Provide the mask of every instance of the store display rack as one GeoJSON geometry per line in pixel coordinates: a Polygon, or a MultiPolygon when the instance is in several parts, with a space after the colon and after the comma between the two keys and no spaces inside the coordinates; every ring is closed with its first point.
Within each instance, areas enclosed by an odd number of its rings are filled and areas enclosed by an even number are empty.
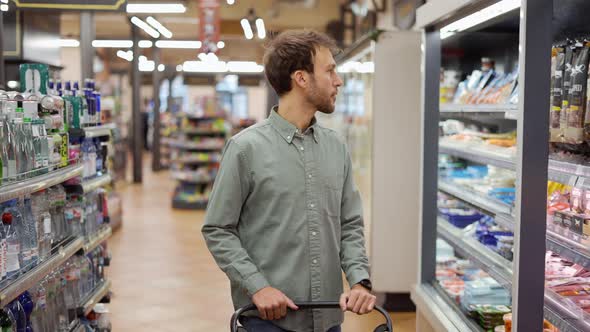
{"type": "Polygon", "coordinates": [[[0,186],[0,202],[2,202],[24,196],[57,185],[82,174],[83,170],[83,165],[79,164],[74,164],[48,173],[25,180],[0,186]]]}
{"type": "Polygon", "coordinates": [[[511,206],[501,201],[491,197],[487,197],[479,193],[475,192],[456,184],[454,184],[444,180],[439,180],[438,184],[438,188],[440,191],[452,196],[468,204],[496,215],[502,215],[506,218],[511,219],[507,215],[511,214],[512,210],[511,206]]]}
{"type": "Polygon", "coordinates": [[[89,253],[91,252],[100,245],[106,241],[110,238],[112,234],[112,230],[111,226],[104,226],[99,232],[88,240],[84,245],[83,249],[85,253],[89,253]]]}
{"type": "Polygon", "coordinates": [[[486,114],[497,113],[503,115],[507,119],[513,120],[517,120],[518,105],[511,104],[505,105],[491,105],[483,104],[473,105],[465,104],[467,105],[459,104],[442,104],[440,107],[441,114],[450,113],[456,113],[479,114],[486,114]]]}
{"type": "Polygon", "coordinates": [[[455,252],[475,263],[478,267],[487,273],[505,287],[509,289],[512,283],[512,263],[503,257],[489,249],[475,239],[466,237],[462,234],[461,230],[455,227],[440,217],[437,224],[439,237],[443,239],[451,245],[455,250],[455,252]]]}
{"type": "Polygon", "coordinates": [[[95,305],[99,303],[109,294],[111,286],[111,281],[105,280],[102,284],[95,289],[87,298],[83,300],[77,310],[78,316],[86,316],[93,310],[95,305]]]}
{"type": "Polygon", "coordinates": [[[108,185],[112,182],[112,178],[110,174],[104,174],[102,175],[91,179],[85,180],[81,183],[82,189],[84,193],[90,192],[108,185]]]}
{"type": "Polygon", "coordinates": [[[177,198],[179,197],[174,197],[172,202],[172,206],[174,209],[189,210],[204,210],[206,209],[208,205],[208,201],[204,201],[190,202],[177,198]]]}
{"type": "Polygon", "coordinates": [[[212,178],[202,178],[198,179],[191,175],[196,173],[195,172],[185,171],[172,171],[170,176],[174,179],[184,182],[194,184],[209,184],[213,182],[215,180],[212,178]]]}
{"type": "Polygon", "coordinates": [[[76,238],[54,250],[55,252],[52,256],[29,271],[28,271],[13,281],[7,286],[0,290],[0,306],[4,307],[17,297],[37,284],[42,280],[51,272],[66,262],[71,257],[81,250],[84,245],[84,240],[81,238],[76,238]]]}

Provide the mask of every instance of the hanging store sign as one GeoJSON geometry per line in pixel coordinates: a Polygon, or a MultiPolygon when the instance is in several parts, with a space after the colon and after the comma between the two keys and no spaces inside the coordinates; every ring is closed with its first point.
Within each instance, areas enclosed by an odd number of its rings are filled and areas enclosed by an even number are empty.
{"type": "Polygon", "coordinates": [[[127,0],[13,0],[15,7],[23,9],[48,9],[65,10],[88,11],[125,11],[127,2],[127,0]]]}
{"type": "Polygon", "coordinates": [[[202,43],[201,52],[206,53],[214,53],[218,51],[217,43],[220,38],[220,5],[218,0],[199,0],[199,37],[202,43]]]}

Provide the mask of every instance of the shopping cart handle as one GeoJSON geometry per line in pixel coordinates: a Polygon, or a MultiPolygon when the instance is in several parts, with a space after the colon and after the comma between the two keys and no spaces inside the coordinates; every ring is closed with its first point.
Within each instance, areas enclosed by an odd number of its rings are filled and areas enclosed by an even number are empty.
{"type": "MultiPolygon", "coordinates": [[[[340,304],[336,301],[319,301],[317,302],[295,302],[295,305],[300,309],[340,309],[340,304]]],[[[246,312],[251,311],[258,310],[254,304],[250,304],[238,309],[233,315],[230,322],[231,332],[238,332],[238,320],[240,316],[246,312]]],[[[380,326],[374,331],[385,332],[393,332],[392,323],[391,319],[388,312],[379,306],[375,306],[374,309],[384,316],[386,320],[386,324],[380,326]]]]}

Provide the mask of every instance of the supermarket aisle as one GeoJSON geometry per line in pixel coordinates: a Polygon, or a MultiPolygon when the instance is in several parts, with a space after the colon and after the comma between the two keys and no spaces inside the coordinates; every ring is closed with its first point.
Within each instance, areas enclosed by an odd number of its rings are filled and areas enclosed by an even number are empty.
{"type": "MultiPolygon", "coordinates": [[[[143,185],[129,185],[121,190],[124,202],[124,223],[122,228],[114,234],[109,244],[114,257],[109,272],[113,285],[114,296],[111,306],[114,332],[132,332],[154,330],[165,332],[229,332],[228,323],[233,310],[229,296],[229,284],[224,274],[219,270],[209,253],[200,232],[204,216],[204,212],[183,212],[170,209],[170,197],[174,184],[165,171],[156,175],[145,169],[143,185]]],[[[348,316],[344,332],[370,332],[378,323],[377,316],[359,317],[353,314],[348,316]]],[[[415,331],[414,313],[394,316],[396,332],[415,331]]]]}

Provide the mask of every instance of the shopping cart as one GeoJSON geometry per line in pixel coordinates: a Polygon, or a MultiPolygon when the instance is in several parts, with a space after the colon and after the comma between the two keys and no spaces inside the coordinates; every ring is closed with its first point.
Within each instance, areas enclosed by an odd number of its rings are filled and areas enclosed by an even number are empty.
{"type": "MultiPolygon", "coordinates": [[[[244,327],[238,326],[238,320],[240,316],[246,312],[250,311],[257,310],[256,305],[251,304],[237,310],[232,316],[230,324],[231,332],[248,332],[244,327]]],[[[339,302],[296,302],[295,305],[301,309],[331,309],[340,308],[339,302]]],[[[386,323],[378,326],[373,332],[393,332],[392,326],[392,322],[388,312],[379,306],[375,306],[374,310],[375,310],[382,314],[386,318],[386,323]]]]}

